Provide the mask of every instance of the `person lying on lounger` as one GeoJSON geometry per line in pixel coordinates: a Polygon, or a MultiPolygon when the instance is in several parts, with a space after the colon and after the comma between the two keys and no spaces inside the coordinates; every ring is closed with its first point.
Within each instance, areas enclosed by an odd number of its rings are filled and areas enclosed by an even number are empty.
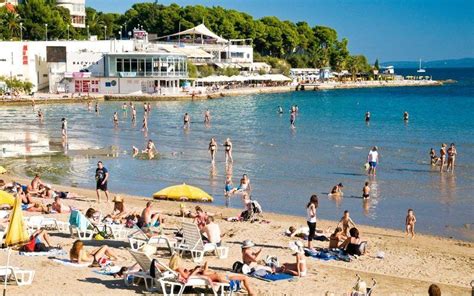
{"type": "Polygon", "coordinates": [[[99,260],[104,257],[112,261],[117,260],[116,254],[106,245],[94,249],[88,252],[84,248],[84,243],[80,240],[76,240],[73,245],[70,251],[70,258],[71,262],[74,262],[79,264],[83,263],[92,262],[91,267],[99,267],[99,260]]]}
{"type": "Polygon", "coordinates": [[[247,291],[249,296],[255,295],[251,287],[247,276],[240,274],[220,273],[212,270],[208,268],[208,262],[205,262],[203,266],[197,266],[193,269],[189,270],[181,267],[181,261],[179,256],[175,253],[170,260],[169,265],[170,268],[178,273],[180,278],[185,281],[189,279],[192,276],[198,276],[207,279],[212,283],[229,283],[232,281],[240,281],[243,285],[247,291]]]}

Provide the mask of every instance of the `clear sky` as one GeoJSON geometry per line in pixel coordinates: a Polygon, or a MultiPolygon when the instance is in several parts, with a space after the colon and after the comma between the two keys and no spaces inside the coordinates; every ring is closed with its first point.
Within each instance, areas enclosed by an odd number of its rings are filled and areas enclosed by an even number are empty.
{"type": "MultiPolygon", "coordinates": [[[[306,21],[311,25],[326,25],[336,29],[340,37],[345,37],[349,39],[349,48],[351,52],[365,54],[371,62],[377,57],[382,61],[407,60],[429,60],[470,57],[474,57],[474,0],[200,0],[184,0],[166,1],[160,0],[160,4],[176,3],[183,6],[199,4],[209,6],[220,6],[246,12],[257,18],[265,16],[276,16],[283,20],[300,21],[306,21]]],[[[134,3],[145,1],[138,0],[87,0],[87,5],[104,12],[124,12],[134,3]]]]}

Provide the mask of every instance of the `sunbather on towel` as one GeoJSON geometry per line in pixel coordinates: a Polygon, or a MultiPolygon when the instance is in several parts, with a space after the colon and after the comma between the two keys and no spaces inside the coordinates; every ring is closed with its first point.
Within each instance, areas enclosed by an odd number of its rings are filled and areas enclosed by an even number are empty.
{"type": "Polygon", "coordinates": [[[276,272],[275,271],[275,270],[268,266],[266,266],[264,262],[258,259],[259,256],[262,250],[261,248],[257,251],[256,251],[252,248],[256,245],[250,240],[244,240],[241,247],[242,251],[242,259],[243,263],[256,270],[262,269],[272,273],[276,272]]]}
{"type": "Polygon", "coordinates": [[[58,213],[69,213],[71,212],[71,208],[68,206],[62,203],[60,198],[61,197],[57,196],[54,198],[54,202],[51,204],[52,210],[56,211],[58,213]]]}
{"type": "Polygon", "coordinates": [[[70,251],[70,258],[71,262],[74,262],[79,264],[88,262],[92,262],[91,267],[97,267],[99,266],[98,262],[101,258],[106,257],[112,261],[117,259],[116,254],[106,245],[94,249],[89,252],[87,252],[84,248],[83,242],[80,240],[76,240],[73,245],[70,251]]]}
{"type": "Polygon", "coordinates": [[[51,239],[47,231],[43,229],[37,229],[30,237],[30,241],[20,249],[26,252],[45,252],[49,251],[52,247],[52,243],[51,245],[50,240],[51,239]]]}
{"type": "Polygon", "coordinates": [[[294,256],[296,257],[296,263],[284,263],[281,268],[281,272],[296,276],[303,277],[307,275],[307,269],[306,260],[304,252],[304,246],[302,242],[300,241],[296,241],[290,245],[290,249],[294,252],[294,256]]]}
{"type": "Polygon", "coordinates": [[[335,248],[339,248],[340,244],[340,241],[342,241],[344,237],[342,228],[338,227],[337,226],[333,234],[331,234],[329,242],[329,248],[331,249],[335,248]]]}
{"type": "Polygon", "coordinates": [[[194,269],[190,270],[180,267],[181,262],[180,257],[175,253],[170,260],[169,265],[170,268],[178,273],[180,278],[185,281],[192,276],[199,276],[208,279],[212,283],[229,283],[232,281],[241,281],[243,285],[247,291],[249,295],[255,295],[251,287],[247,276],[241,274],[219,273],[208,268],[208,263],[206,262],[202,267],[197,265],[194,269]]]}

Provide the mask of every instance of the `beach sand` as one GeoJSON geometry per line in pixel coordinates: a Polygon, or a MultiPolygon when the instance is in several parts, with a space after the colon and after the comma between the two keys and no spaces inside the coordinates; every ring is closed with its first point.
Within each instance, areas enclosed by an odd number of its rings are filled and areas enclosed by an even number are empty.
{"type": "MultiPolygon", "coordinates": [[[[375,278],[378,282],[373,295],[427,295],[429,284],[436,283],[441,287],[443,295],[471,295],[470,283],[473,279],[474,269],[474,255],[472,243],[420,234],[413,239],[406,238],[402,230],[404,221],[400,221],[400,231],[358,225],[362,238],[369,242],[369,253],[351,262],[323,261],[307,257],[309,276],[291,282],[285,281],[271,283],[251,278],[251,283],[255,288],[258,295],[325,295],[327,291],[339,296],[349,292],[354,285],[357,273],[371,286],[371,279],[375,278]],[[382,251],[386,254],[384,260],[375,258],[378,251],[382,251]]],[[[123,280],[95,273],[92,268],[77,268],[60,265],[45,257],[23,257],[14,252],[11,258],[11,265],[36,270],[33,285],[20,287],[9,285],[7,295],[133,295],[144,291],[144,287],[125,287],[123,280]]],[[[282,234],[290,225],[305,226],[305,217],[299,217],[264,213],[264,218],[271,223],[229,222],[217,219],[222,231],[225,235],[222,242],[230,248],[229,258],[225,259],[218,259],[214,256],[205,256],[211,268],[218,270],[230,270],[234,261],[241,260],[240,244],[243,240],[251,238],[258,246],[263,247],[262,255],[276,255],[280,262],[295,262],[287,243],[293,240],[282,234]]],[[[98,208],[105,214],[111,212],[113,204],[103,202],[98,205],[95,201],[95,192],[91,190],[59,186],[53,186],[58,190],[71,191],[85,196],[85,200],[63,200],[63,203],[85,210],[90,207],[98,208]]],[[[153,207],[165,215],[165,233],[170,235],[183,218],[166,215],[170,213],[179,213],[179,203],[168,201],[156,201],[153,207]]],[[[128,241],[106,241],[85,241],[86,248],[106,244],[114,248],[119,256],[116,266],[131,266],[134,262],[127,251],[128,241]]],[[[126,212],[135,209],[140,212],[149,198],[121,194],[125,199],[126,212]]],[[[67,234],[51,232],[53,244],[61,244],[68,252],[74,240],[67,234]]],[[[237,215],[241,210],[217,207],[207,204],[200,204],[207,212],[222,213],[224,217],[237,215]]],[[[334,228],[338,222],[319,219],[318,229],[334,228]]],[[[47,216],[64,221],[68,220],[69,214],[52,214],[47,216]]],[[[169,254],[164,250],[160,250],[158,257],[164,262],[168,262],[169,254]]],[[[0,252],[0,265],[6,265],[6,252],[0,252]]],[[[327,247],[327,242],[315,241],[317,247],[327,247]]],[[[194,265],[189,258],[185,257],[184,263],[189,267],[194,265]]],[[[11,177],[3,175],[0,178],[10,181],[11,177]]],[[[195,206],[191,203],[185,203],[189,209],[195,206]]],[[[24,184],[28,180],[16,179],[24,184]]],[[[24,212],[28,216],[36,214],[24,212]]],[[[42,200],[46,203],[52,201],[42,200]]]]}

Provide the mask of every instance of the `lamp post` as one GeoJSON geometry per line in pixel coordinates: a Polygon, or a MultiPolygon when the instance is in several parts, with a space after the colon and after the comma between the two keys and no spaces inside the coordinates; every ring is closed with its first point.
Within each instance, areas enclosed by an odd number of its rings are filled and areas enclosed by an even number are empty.
{"type": "Polygon", "coordinates": [[[71,25],[67,24],[67,39],[69,42],[70,37],[69,39],[69,30],[70,26],[71,25]]]}
{"type": "Polygon", "coordinates": [[[107,40],[107,27],[105,24],[104,29],[104,40],[107,40]]]}
{"type": "Polygon", "coordinates": [[[48,23],[44,24],[45,28],[45,41],[49,40],[48,39],[48,24],[46,24],[48,23]]]}
{"type": "Polygon", "coordinates": [[[90,40],[89,29],[89,25],[86,26],[87,32],[87,40],[90,40]]]}
{"type": "Polygon", "coordinates": [[[20,22],[20,38],[21,42],[23,39],[22,35],[24,34],[22,34],[23,30],[23,24],[24,23],[20,22]]]}
{"type": "Polygon", "coordinates": [[[120,40],[122,40],[122,26],[120,26],[120,33],[119,31],[120,36],[120,40]]]}

